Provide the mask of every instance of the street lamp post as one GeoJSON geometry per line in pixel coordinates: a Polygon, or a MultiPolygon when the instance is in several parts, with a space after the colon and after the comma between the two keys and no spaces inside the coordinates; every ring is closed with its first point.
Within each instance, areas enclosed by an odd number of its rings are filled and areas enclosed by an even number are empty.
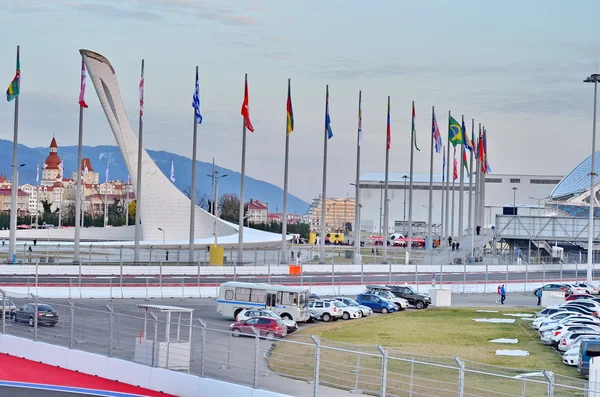
{"type": "Polygon", "coordinates": [[[14,176],[12,183],[11,190],[11,206],[9,246],[9,254],[7,259],[12,263],[16,263],[16,232],[18,209],[17,203],[18,199],[18,177],[20,168],[24,167],[26,164],[21,164],[17,166],[11,165],[14,170],[13,174],[14,176]]]}
{"type": "MultiPolygon", "coordinates": [[[[214,215],[214,227],[213,231],[214,235],[214,242],[215,248],[217,245],[217,218],[219,217],[218,208],[218,198],[219,200],[218,191],[218,184],[219,180],[228,176],[228,174],[224,174],[220,176],[218,176],[218,171],[215,171],[215,177],[214,175],[215,185],[215,195],[213,203],[213,207],[215,208],[214,215]]],[[[242,216],[244,215],[239,215],[242,216]]]]}
{"type": "Polygon", "coordinates": [[[593,119],[592,140],[592,148],[590,176],[590,188],[589,211],[588,239],[587,272],[586,282],[590,284],[592,283],[593,257],[594,219],[595,191],[595,164],[596,130],[597,98],[597,86],[600,79],[600,74],[593,74],[583,81],[587,83],[594,83],[593,119]]]}
{"type": "Polygon", "coordinates": [[[163,254],[165,251],[165,230],[159,227],[158,230],[162,232],[162,242],[163,254]]]}
{"type": "Polygon", "coordinates": [[[407,189],[406,191],[407,184],[407,180],[408,176],[407,175],[403,175],[402,177],[404,180],[404,192],[403,211],[403,227],[404,235],[406,235],[406,212],[407,194],[407,189]]]}
{"type": "Polygon", "coordinates": [[[513,215],[515,216],[517,215],[516,210],[516,193],[518,189],[517,187],[514,187],[512,188],[513,192],[513,215]]]}

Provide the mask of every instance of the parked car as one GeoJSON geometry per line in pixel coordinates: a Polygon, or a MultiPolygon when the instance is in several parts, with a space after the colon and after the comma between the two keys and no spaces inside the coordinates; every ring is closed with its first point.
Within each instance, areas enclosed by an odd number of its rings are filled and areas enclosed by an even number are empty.
{"type": "Polygon", "coordinates": [[[326,300],[312,300],[308,302],[309,310],[315,313],[318,317],[320,319],[326,322],[333,320],[335,321],[343,317],[343,312],[333,303],[338,301],[326,300]]]}
{"type": "Polygon", "coordinates": [[[332,303],[339,309],[342,311],[342,319],[347,320],[354,318],[361,318],[362,316],[362,310],[356,307],[347,305],[341,301],[334,299],[332,303]]]}
{"type": "Polygon", "coordinates": [[[564,284],[552,283],[550,284],[547,284],[541,287],[534,290],[533,294],[537,296],[537,291],[541,289],[543,291],[563,291],[566,297],[569,293],[567,288],[564,284]]]}
{"type": "Polygon", "coordinates": [[[581,294],[598,295],[598,289],[595,287],[584,282],[575,282],[573,283],[569,283],[568,286],[572,294],[581,294]]]}
{"type": "Polygon", "coordinates": [[[355,300],[351,298],[343,297],[336,297],[332,298],[340,301],[349,306],[355,307],[361,310],[362,311],[362,315],[363,317],[371,315],[373,313],[372,309],[366,306],[362,305],[361,305],[355,300]]]}
{"type": "Polygon", "coordinates": [[[581,294],[577,293],[578,294],[572,294],[567,297],[566,297],[565,301],[571,301],[583,299],[591,299],[595,297],[593,295],[585,294],[586,293],[581,294]]]}
{"type": "Polygon", "coordinates": [[[17,309],[13,302],[12,301],[7,299],[5,302],[5,306],[3,307],[3,311],[6,318],[12,318],[14,314],[14,313],[17,309]]]}
{"type": "Polygon", "coordinates": [[[367,285],[365,292],[377,295],[395,304],[399,311],[403,310],[407,308],[409,304],[407,300],[396,296],[391,292],[389,287],[377,285],[367,285]]]}
{"type": "Polygon", "coordinates": [[[566,351],[562,357],[563,359],[563,363],[570,366],[577,366],[579,361],[579,352],[580,350],[578,346],[567,351],[566,351]]]}
{"type": "Polygon", "coordinates": [[[390,288],[390,292],[397,297],[403,298],[407,300],[409,304],[415,306],[416,309],[423,309],[428,307],[432,303],[431,299],[428,295],[424,294],[419,294],[408,285],[404,286],[394,285],[387,285],[388,288],[390,288]]]}
{"type": "Polygon", "coordinates": [[[600,334],[597,333],[574,332],[569,334],[562,337],[557,347],[559,351],[566,351],[570,350],[574,348],[578,348],[582,341],[587,340],[600,340],[600,334]]]}
{"type": "Polygon", "coordinates": [[[308,298],[310,300],[316,300],[321,299],[318,294],[313,293],[309,293],[308,298]]]}
{"type": "Polygon", "coordinates": [[[282,321],[272,318],[258,317],[254,317],[243,321],[236,321],[235,323],[231,324],[229,328],[232,336],[236,337],[244,335],[255,336],[255,334],[251,327],[254,327],[259,332],[259,336],[269,339],[274,339],[275,337],[282,338],[287,335],[287,328],[282,321]]]}
{"type": "Polygon", "coordinates": [[[397,311],[398,310],[396,305],[388,300],[374,294],[369,293],[365,293],[357,296],[356,301],[361,305],[366,306],[370,308],[375,312],[380,312],[384,314],[397,311]]]}
{"type": "Polygon", "coordinates": [[[550,345],[557,346],[562,336],[566,336],[568,333],[575,332],[579,332],[596,333],[600,334],[600,327],[591,325],[582,325],[576,324],[574,325],[568,325],[560,328],[554,331],[550,341],[550,345]]]}
{"type": "MultiPolygon", "coordinates": [[[[58,314],[49,304],[38,304],[37,317],[37,321],[38,325],[46,325],[55,326],[60,318],[58,314]]],[[[34,326],[36,313],[34,303],[27,303],[14,312],[13,319],[14,323],[25,322],[30,326],[34,326]]]]}
{"type": "Polygon", "coordinates": [[[561,311],[565,311],[565,309],[558,306],[549,306],[544,309],[539,311],[535,314],[535,318],[537,319],[538,318],[545,317],[558,312],[561,311]]]}
{"type": "Polygon", "coordinates": [[[271,318],[279,320],[286,326],[288,334],[293,332],[297,330],[298,326],[296,322],[292,320],[283,319],[276,313],[270,310],[262,309],[253,309],[251,308],[242,310],[236,317],[235,321],[244,321],[250,318],[255,317],[264,317],[271,318]]]}
{"type": "Polygon", "coordinates": [[[580,375],[589,376],[589,362],[592,357],[596,357],[600,356],[600,341],[589,340],[591,341],[585,341],[580,344],[579,359],[577,367],[578,371],[580,375]]]}

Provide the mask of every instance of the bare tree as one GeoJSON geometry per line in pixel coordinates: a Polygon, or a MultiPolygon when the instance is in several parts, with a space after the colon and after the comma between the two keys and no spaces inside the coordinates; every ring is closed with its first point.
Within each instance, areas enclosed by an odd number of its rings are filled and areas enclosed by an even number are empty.
{"type": "MultiPolygon", "coordinates": [[[[210,199],[206,193],[200,193],[197,189],[196,191],[195,197],[196,205],[198,206],[205,210],[209,211],[208,210],[210,206],[210,199]]],[[[183,191],[187,198],[191,200],[191,187],[187,186],[183,191]]]]}

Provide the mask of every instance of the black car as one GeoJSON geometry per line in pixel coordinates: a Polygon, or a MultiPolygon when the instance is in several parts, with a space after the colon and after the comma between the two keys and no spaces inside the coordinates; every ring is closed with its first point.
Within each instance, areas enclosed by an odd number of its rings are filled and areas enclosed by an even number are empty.
{"type": "MultiPolygon", "coordinates": [[[[38,325],[46,325],[55,326],[59,318],[58,314],[49,304],[38,304],[37,319],[38,325]]],[[[14,312],[13,319],[14,322],[26,322],[30,326],[34,326],[35,320],[35,303],[28,303],[14,312]]]]}
{"type": "Polygon", "coordinates": [[[426,295],[417,294],[410,286],[387,285],[388,288],[390,288],[390,292],[396,296],[407,300],[409,304],[414,306],[418,309],[423,309],[428,307],[432,302],[430,297],[426,295]]]}

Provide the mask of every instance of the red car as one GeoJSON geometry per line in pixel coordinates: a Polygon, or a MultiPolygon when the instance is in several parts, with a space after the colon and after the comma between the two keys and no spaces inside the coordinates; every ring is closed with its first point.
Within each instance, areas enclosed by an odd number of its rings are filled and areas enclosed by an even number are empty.
{"type": "Polygon", "coordinates": [[[287,327],[279,320],[271,318],[259,317],[254,317],[247,320],[233,323],[229,326],[232,336],[236,337],[241,335],[256,336],[251,327],[253,327],[259,332],[259,336],[269,339],[278,338],[282,338],[287,335],[287,327]]]}
{"type": "Polygon", "coordinates": [[[590,299],[595,298],[595,296],[587,294],[571,294],[573,295],[569,295],[565,300],[566,301],[571,301],[581,299],[590,299]]]}

